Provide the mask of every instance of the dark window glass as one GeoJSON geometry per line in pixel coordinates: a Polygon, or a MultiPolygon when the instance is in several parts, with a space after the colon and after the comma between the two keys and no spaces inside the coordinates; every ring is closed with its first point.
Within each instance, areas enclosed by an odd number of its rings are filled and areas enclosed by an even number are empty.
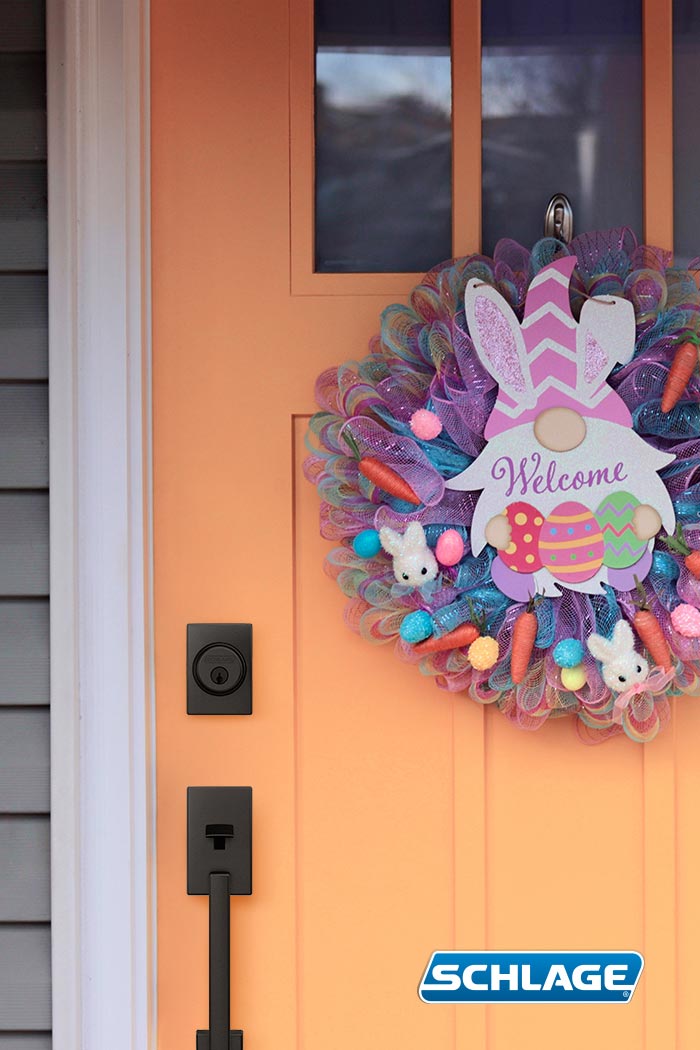
{"type": "Polygon", "coordinates": [[[484,251],[491,252],[498,238],[509,236],[528,246],[541,236],[545,209],[552,194],[563,191],[573,203],[575,232],[627,225],[642,234],[642,0],[584,0],[545,0],[482,2],[483,230],[484,251]]]}
{"type": "Polygon", "coordinates": [[[682,265],[700,255],[700,183],[696,171],[700,163],[700,76],[700,2],[696,0],[675,0],[673,7],[674,28],[673,43],[674,92],[674,197],[675,207],[674,240],[676,262],[682,265]]]}
{"type": "Polygon", "coordinates": [[[316,0],[316,140],[315,255],[317,272],[421,272],[452,255],[450,0],[316,0]]]}

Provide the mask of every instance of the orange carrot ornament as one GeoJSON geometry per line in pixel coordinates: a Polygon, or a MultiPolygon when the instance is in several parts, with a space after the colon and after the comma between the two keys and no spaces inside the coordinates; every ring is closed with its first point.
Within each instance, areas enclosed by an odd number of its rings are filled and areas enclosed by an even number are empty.
{"type": "Polygon", "coordinates": [[[350,434],[343,432],[343,437],[358,462],[358,468],[361,474],[378,487],[389,494],[403,501],[416,505],[420,505],[422,501],[407,482],[395,471],[377,458],[372,456],[362,456],[355,440],[350,434]]]}
{"type": "Polygon", "coordinates": [[[450,632],[439,637],[433,636],[412,646],[412,651],[420,655],[424,655],[437,652],[445,651],[470,645],[480,636],[479,629],[473,624],[468,622],[461,625],[450,632]]]}
{"type": "Polygon", "coordinates": [[[535,598],[531,598],[525,610],[516,619],[513,630],[511,657],[511,679],[515,684],[519,684],[524,680],[533,650],[538,629],[538,621],[534,611],[535,605],[535,598]]]}
{"type": "Polygon", "coordinates": [[[676,351],[665,382],[661,403],[661,412],[668,413],[678,403],[686,389],[689,381],[698,363],[698,336],[691,336],[688,340],[681,344],[676,351]]]}
{"type": "Polygon", "coordinates": [[[684,558],[684,563],[689,572],[696,578],[700,580],[700,550],[691,550],[684,538],[681,524],[678,523],[673,537],[669,536],[663,537],[663,541],[668,548],[684,558]]]}
{"type": "Polygon", "coordinates": [[[648,651],[654,663],[661,667],[666,671],[670,671],[673,667],[673,661],[669,646],[658,619],[648,606],[646,593],[640,581],[635,576],[635,583],[639,596],[636,612],[633,619],[633,625],[638,636],[648,651]]]}

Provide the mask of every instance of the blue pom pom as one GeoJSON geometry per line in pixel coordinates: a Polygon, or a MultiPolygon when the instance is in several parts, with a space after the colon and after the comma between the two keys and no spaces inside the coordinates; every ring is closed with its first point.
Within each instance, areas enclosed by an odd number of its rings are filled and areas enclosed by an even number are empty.
{"type": "Polygon", "coordinates": [[[433,634],[433,624],[432,619],[428,612],[422,610],[418,610],[407,615],[403,620],[400,627],[400,635],[403,640],[412,644],[425,640],[433,634]]]}
{"type": "Polygon", "coordinates": [[[372,558],[376,556],[382,548],[378,531],[371,529],[367,529],[356,535],[353,540],[353,550],[360,558],[372,558]]]}
{"type": "Polygon", "coordinates": [[[578,666],[582,661],[585,654],[583,645],[578,639],[572,638],[567,638],[560,641],[554,649],[553,657],[556,664],[562,668],[572,668],[578,666]]]}

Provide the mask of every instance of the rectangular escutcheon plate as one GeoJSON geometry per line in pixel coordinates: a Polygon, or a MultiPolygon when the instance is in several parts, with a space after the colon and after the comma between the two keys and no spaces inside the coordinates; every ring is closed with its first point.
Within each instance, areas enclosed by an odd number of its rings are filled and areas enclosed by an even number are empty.
{"type": "MultiPolygon", "coordinates": [[[[229,1050],[243,1050],[243,1032],[240,1030],[232,1030],[229,1034],[229,1050]]],[[[209,1030],[198,1030],[196,1034],[196,1050],[210,1050],[209,1030]]]]}
{"type": "Polygon", "coordinates": [[[216,872],[230,874],[230,895],[249,895],[252,891],[252,789],[248,787],[189,787],[187,793],[187,893],[206,895],[210,893],[210,875],[216,872]]]}
{"type": "Polygon", "coordinates": [[[252,715],[252,625],[244,623],[187,624],[187,711],[189,715],[252,715]]]}

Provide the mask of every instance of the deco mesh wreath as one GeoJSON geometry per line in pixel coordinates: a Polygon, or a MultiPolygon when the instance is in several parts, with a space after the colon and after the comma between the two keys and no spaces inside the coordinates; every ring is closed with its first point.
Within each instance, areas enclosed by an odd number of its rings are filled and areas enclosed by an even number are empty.
{"type": "Polygon", "coordinates": [[[628,229],[579,236],[568,247],[553,239],[540,240],[530,252],[510,239],[498,242],[493,259],[477,255],[445,262],[428,273],[405,305],[389,306],[365,359],[326,371],[317,380],[316,395],[321,411],[310,420],[306,472],[321,496],[321,533],[339,544],[327,556],[327,570],[347,597],[346,620],[371,642],[395,642],[398,653],[444,688],[496,706],[521,728],[538,729],[549,718],[573,713],[584,740],[599,740],[623,731],[637,741],[650,741],[669,717],[669,696],[695,690],[700,669],[700,382],[697,372],[700,295],[691,269],[673,269],[670,253],[639,244],[628,229]]]}

